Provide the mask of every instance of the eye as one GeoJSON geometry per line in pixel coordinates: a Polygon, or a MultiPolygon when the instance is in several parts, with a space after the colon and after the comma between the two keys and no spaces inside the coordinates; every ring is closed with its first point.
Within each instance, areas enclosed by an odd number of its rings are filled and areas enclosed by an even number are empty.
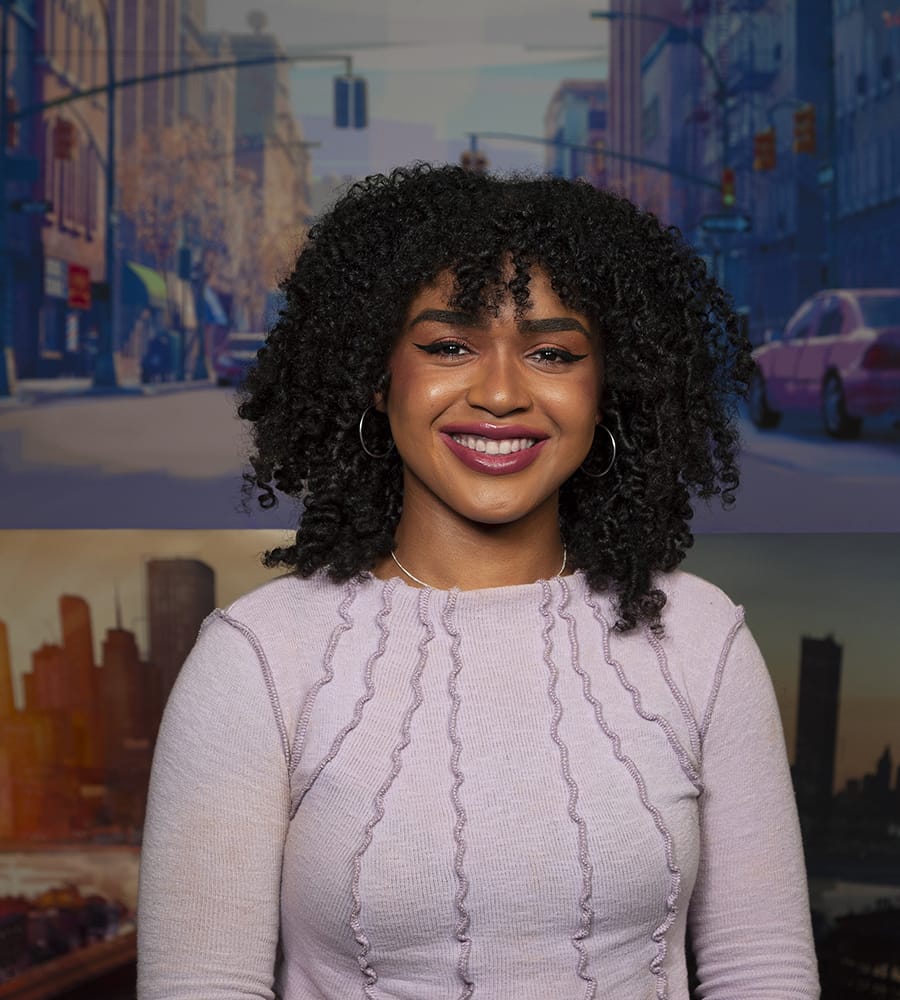
{"type": "Polygon", "coordinates": [[[557,347],[544,347],[532,353],[531,357],[544,364],[550,365],[559,364],[571,364],[586,358],[588,354],[576,354],[557,347]]]}
{"type": "Polygon", "coordinates": [[[458,358],[470,353],[469,349],[466,344],[458,341],[450,340],[443,340],[428,344],[423,344],[415,343],[414,346],[427,354],[440,357],[453,358],[458,358]]]}

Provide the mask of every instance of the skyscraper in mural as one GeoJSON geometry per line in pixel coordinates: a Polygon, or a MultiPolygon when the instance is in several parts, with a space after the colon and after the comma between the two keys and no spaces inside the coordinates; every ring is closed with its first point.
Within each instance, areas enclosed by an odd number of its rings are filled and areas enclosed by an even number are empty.
{"type": "Polygon", "coordinates": [[[814,820],[826,818],[830,807],[834,780],[839,700],[843,649],[831,635],[821,639],[804,636],[801,641],[801,653],[796,735],[796,748],[793,775],[798,806],[801,816],[814,820]]]}
{"type": "Polygon", "coordinates": [[[149,660],[158,675],[159,697],[163,703],[174,683],[180,669],[196,639],[203,620],[215,608],[215,579],[213,570],[206,563],[193,559],[150,559],[146,565],[149,660]]]}

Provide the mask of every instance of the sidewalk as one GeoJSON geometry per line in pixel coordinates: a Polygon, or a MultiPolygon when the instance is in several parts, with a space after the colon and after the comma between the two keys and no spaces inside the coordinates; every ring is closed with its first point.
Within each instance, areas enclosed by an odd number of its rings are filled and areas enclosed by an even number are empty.
{"type": "Polygon", "coordinates": [[[18,379],[13,395],[0,398],[0,410],[11,407],[42,405],[67,399],[121,396],[153,396],[187,390],[212,389],[218,388],[214,380],[188,380],[143,384],[136,378],[121,379],[118,386],[113,388],[94,388],[91,377],[61,377],[53,378],[18,379]]]}

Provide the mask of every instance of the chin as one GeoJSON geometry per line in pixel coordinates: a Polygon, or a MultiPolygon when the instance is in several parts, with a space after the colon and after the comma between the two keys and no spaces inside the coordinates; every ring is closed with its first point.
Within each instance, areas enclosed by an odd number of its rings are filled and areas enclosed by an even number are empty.
{"type": "Polygon", "coordinates": [[[470,506],[462,508],[457,508],[457,513],[471,522],[488,526],[499,526],[512,524],[525,519],[539,508],[529,508],[525,509],[508,505],[484,506],[480,505],[476,507],[470,506]]]}

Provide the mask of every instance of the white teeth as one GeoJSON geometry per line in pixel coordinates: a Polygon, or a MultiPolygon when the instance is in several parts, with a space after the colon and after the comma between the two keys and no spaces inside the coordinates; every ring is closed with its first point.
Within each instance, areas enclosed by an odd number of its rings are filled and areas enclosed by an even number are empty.
{"type": "Polygon", "coordinates": [[[490,455],[504,455],[517,452],[532,447],[535,443],[535,439],[523,438],[513,438],[496,440],[472,435],[464,435],[452,434],[453,439],[458,443],[471,450],[490,455]]]}

